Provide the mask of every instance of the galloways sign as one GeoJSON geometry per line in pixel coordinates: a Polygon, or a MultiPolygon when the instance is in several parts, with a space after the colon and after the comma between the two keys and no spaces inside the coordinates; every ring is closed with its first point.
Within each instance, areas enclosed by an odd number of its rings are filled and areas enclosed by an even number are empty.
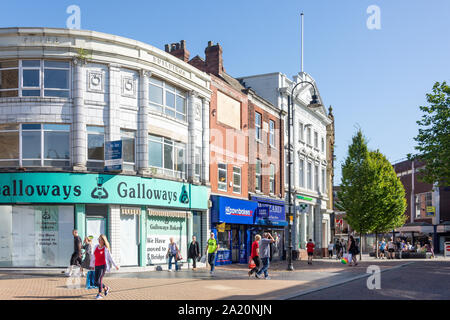
{"type": "Polygon", "coordinates": [[[122,175],[94,174],[68,173],[30,173],[0,173],[0,203],[82,203],[115,204],[129,204],[205,210],[207,209],[207,187],[166,180],[122,175]]]}

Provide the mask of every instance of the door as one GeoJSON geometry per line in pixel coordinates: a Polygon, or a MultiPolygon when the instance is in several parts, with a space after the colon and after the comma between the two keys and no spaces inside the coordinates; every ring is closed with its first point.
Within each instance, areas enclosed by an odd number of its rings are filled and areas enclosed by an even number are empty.
{"type": "Polygon", "coordinates": [[[139,262],[138,261],[139,256],[138,252],[139,246],[139,215],[133,214],[121,214],[120,247],[120,264],[123,266],[137,266],[139,262]]]}
{"type": "Polygon", "coordinates": [[[92,245],[92,250],[98,243],[98,239],[101,234],[106,234],[106,219],[103,217],[87,217],[86,220],[86,236],[93,236],[92,245]]]}
{"type": "Polygon", "coordinates": [[[233,226],[232,231],[232,263],[239,263],[240,243],[240,231],[238,227],[239,226],[233,226]]]}

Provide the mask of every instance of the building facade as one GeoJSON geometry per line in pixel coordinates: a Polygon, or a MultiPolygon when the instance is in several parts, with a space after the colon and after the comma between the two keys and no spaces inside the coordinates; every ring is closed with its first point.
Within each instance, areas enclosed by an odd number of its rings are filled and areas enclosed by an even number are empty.
{"type": "Polygon", "coordinates": [[[418,160],[413,161],[409,160],[405,160],[394,164],[393,166],[405,189],[405,194],[407,203],[407,207],[405,213],[407,220],[403,227],[396,229],[397,235],[409,237],[412,242],[421,242],[422,244],[427,241],[429,237],[433,237],[435,252],[444,252],[444,243],[450,241],[450,187],[438,187],[431,184],[420,181],[420,169],[424,167],[424,163],[418,160]]]}
{"type": "Polygon", "coordinates": [[[192,235],[196,235],[204,247],[209,227],[208,203],[209,195],[209,106],[211,98],[210,76],[162,50],[141,42],[99,32],[48,28],[5,28],[0,30],[0,267],[63,267],[68,265],[73,248],[72,229],[77,228],[81,237],[93,234],[95,243],[100,232],[106,234],[110,240],[113,258],[122,266],[153,267],[166,264],[165,255],[169,238],[173,237],[179,246],[185,263],[188,244],[192,235]],[[111,141],[122,141],[122,165],[119,171],[107,172],[105,157],[111,141]]]}
{"type": "MultiPolygon", "coordinates": [[[[294,250],[304,251],[308,239],[312,239],[316,245],[317,255],[325,255],[327,244],[331,241],[330,228],[330,215],[333,211],[330,196],[330,181],[332,181],[332,164],[329,164],[329,154],[331,150],[327,145],[334,141],[334,128],[330,127],[333,123],[333,118],[329,116],[323,107],[313,111],[307,107],[312,95],[312,87],[306,84],[302,84],[297,87],[293,101],[291,138],[293,163],[291,180],[293,187],[293,195],[296,211],[294,215],[292,235],[294,250]]],[[[286,75],[279,73],[272,73],[238,78],[241,82],[255,90],[258,94],[281,110],[287,113],[288,99],[292,88],[301,81],[309,81],[315,84],[315,80],[305,73],[300,73],[291,80],[286,75]]],[[[288,158],[287,128],[284,132],[285,159],[288,158]]],[[[287,190],[288,179],[287,174],[287,160],[285,160],[285,189],[287,190]]],[[[318,93],[320,102],[322,101],[318,93]]]]}

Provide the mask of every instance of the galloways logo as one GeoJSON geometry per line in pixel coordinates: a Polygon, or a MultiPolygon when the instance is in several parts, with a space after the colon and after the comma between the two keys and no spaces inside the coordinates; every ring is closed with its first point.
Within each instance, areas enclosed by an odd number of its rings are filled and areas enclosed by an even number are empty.
{"type": "Polygon", "coordinates": [[[242,209],[232,208],[228,206],[226,206],[225,209],[225,214],[228,215],[246,216],[252,216],[253,214],[253,210],[242,209]]]}
{"type": "Polygon", "coordinates": [[[99,177],[97,179],[97,187],[95,187],[91,193],[91,197],[95,199],[107,199],[109,195],[108,194],[107,190],[102,186],[103,184],[103,178],[99,177]]]}

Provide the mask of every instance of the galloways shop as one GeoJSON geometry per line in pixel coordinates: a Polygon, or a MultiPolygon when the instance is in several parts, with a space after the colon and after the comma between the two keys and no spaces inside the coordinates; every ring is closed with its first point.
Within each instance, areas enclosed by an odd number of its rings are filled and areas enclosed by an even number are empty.
{"type": "Polygon", "coordinates": [[[100,174],[30,172],[28,173],[0,173],[0,267],[58,267],[67,266],[73,247],[72,228],[78,229],[80,236],[92,235],[97,239],[100,234],[104,232],[113,242],[120,241],[120,264],[126,266],[135,266],[158,265],[166,262],[165,255],[169,238],[173,237],[180,247],[183,259],[187,256],[187,244],[193,232],[193,217],[198,211],[207,211],[207,187],[166,180],[133,176],[100,174]],[[120,239],[114,239],[110,233],[116,227],[107,225],[111,223],[120,225],[120,239]]]}

